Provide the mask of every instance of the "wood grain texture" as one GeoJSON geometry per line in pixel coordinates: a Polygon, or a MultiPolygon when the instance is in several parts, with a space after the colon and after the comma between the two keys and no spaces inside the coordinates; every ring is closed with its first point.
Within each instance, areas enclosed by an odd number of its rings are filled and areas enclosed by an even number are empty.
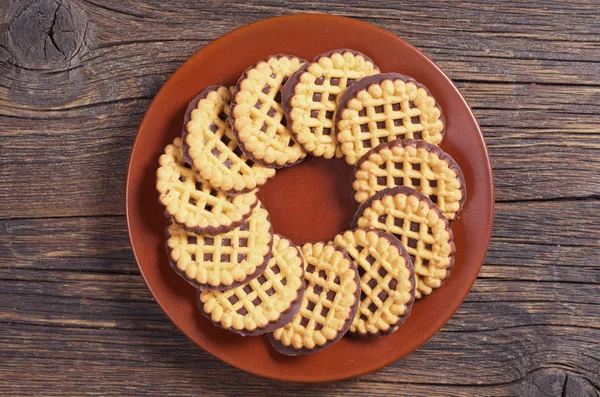
{"type": "MultiPolygon", "coordinates": [[[[431,57],[453,78],[474,109],[486,136],[495,169],[498,200],[528,200],[552,198],[597,196],[600,192],[599,159],[600,123],[597,116],[600,96],[600,54],[597,50],[600,32],[594,22],[594,2],[563,5],[558,3],[497,5],[493,2],[481,4],[465,2],[431,6],[423,12],[420,1],[372,8],[364,1],[323,5],[308,3],[298,9],[289,9],[284,2],[250,3],[239,2],[217,3],[171,2],[167,5],[156,2],[71,2],[73,27],[80,30],[78,49],[70,59],[58,63],[49,61],[53,69],[29,67],[36,59],[23,61],[8,33],[20,8],[15,6],[6,12],[0,44],[0,97],[5,98],[0,109],[0,126],[6,136],[20,139],[4,139],[1,144],[4,154],[0,159],[0,195],[8,203],[0,208],[0,218],[121,214],[124,210],[121,198],[128,155],[136,129],[151,99],[170,74],[194,52],[210,41],[246,23],[290,12],[328,12],[357,17],[381,26],[409,40],[431,57]],[[39,167],[44,168],[48,184],[36,183],[39,167]],[[579,186],[574,190],[567,181],[576,178],[579,186]],[[558,176],[553,170],[562,167],[565,171],[558,176]],[[62,197],[79,197],[75,200],[61,200],[62,197]]],[[[46,13],[52,15],[54,6],[46,13]]]]}
{"type": "MultiPolygon", "coordinates": [[[[258,379],[219,362],[193,345],[176,330],[152,299],[138,272],[128,246],[123,216],[4,221],[0,226],[3,238],[0,260],[6,265],[0,269],[0,345],[5,364],[1,370],[0,390],[9,390],[19,395],[34,387],[44,388],[40,381],[69,384],[73,394],[106,395],[140,394],[149,390],[156,394],[193,395],[202,391],[208,395],[271,394],[275,387],[290,393],[300,390],[308,396],[326,390],[326,386],[302,387],[258,379]],[[16,384],[8,380],[17,373],[24,381],[16,384]],[[238,379],[237,384],[222,383],[227,376],[238,379]]],[[[588,247],[572,247],[562,238],[576,238],[590,231],[587,224],[575,224],[561,236],[553,234],[555,224],[565,221],[554,202],[520,204],[516,216],[511,214],[515,203],[500,203],[490,251],[479,278],[466,301],[440,333],[406,359],[373,374],[339,384],[340,395],[354,395],[358,393],[428,395],[561,395],[566,386],[592,396],[600,382],[600,351],[596,348],[600,337],[600,259],[597,241],[587,240],[588,247]],[[540,237],[525,240],[514,234],[514,228],[525,230],[540,213],[545,213],[547,222],[538,228],[540,237]],[[439,369],[434,381],[427,368],[439,369]],[[573,263],[568,259],[581,257],[573,263]]],[[[583,201],[574,212],[586,217],[599,208],[583,201]]]]}
{"type": "Polygon", "coordinates": [[[375,3],[362,0],[311,2],[290,6],[286,1],[192,1],[42,0],[0,2],[0,163],[0,327],[0,395],[115,395],[316,395],[507,396],[600,396],[600,24],[597,1],[465,1],[433,2],[411,1],[375,3]],[[193,53],[216,38],[249,22],[294,12],[325,12],[362,19],[396,33],[426,53],[453,79],[473,109],[484,132],[494,167],[497,204],[492,242],[480,276],[462,307],[438,334],[410,356],[373,374],[331,385],[298,385],[260,379],[222,363],[193,345],[167,320],[143,282],[129,248],[122,197],[129,150],[144,112],[161,85],[193,53]]]}

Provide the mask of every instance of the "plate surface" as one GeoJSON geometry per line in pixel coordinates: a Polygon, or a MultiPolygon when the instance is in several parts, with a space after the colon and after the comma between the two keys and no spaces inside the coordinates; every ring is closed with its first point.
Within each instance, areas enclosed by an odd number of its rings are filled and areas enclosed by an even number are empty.
{"type": "MultiPolygon", "coordinates": [[[[459,307],[473,284],[484,260],[492,230],[494,198],[491,165],[482,134],[469,107],[455,86],[435,64],[411,45],[389,32],[364,22],[336,16],[312,15],[286,15],[245,26],[222,37],[197,52],[172,75],[153,100],[141,124],[132,149],[126,184],[126,206],[128,227],[132,248],[143,277],[156,300],[177,327],[202,348],[229,364],[258,375],[281,380],[304,382],[332,381],[361,375],[390,364],[416,349],[438,331],[459,307]],[[164,230],[167,224],[154,187],[158,159],[165,146],[181,133],[184,112],[189,101],[207,86],[222,83],[234,83],[247,66],[270,55],[280,53],[294,54],[309,60],[319,54],[335,48],[351,48],[369,55],[383,72],[397,72],[409,75],[428,87],[441,106],[446,117],[447,131],[441,147],[452,156],[463,170],[467,186],[467,199],[459,220],[452,227],[457,248],[456,263],[449,278],[441,288],[415,304],[411,316],[394,335],[374,340],[361,341],[345,338],[329,348],[311,355],[288,357],[279,354],[271,348],[266,336],[243,338],[216,327],[201,315],[196,307],[194,290],[169,267],[165,251],[164,230]]],[[[312,158],[297,166],[280,171],[259,193],[271,216],[275,231],[289,237],[296,243],[328,239],[347,228],[357,207],[350,196],[350,167],[342,160],[327,160],[312,158]]]]}

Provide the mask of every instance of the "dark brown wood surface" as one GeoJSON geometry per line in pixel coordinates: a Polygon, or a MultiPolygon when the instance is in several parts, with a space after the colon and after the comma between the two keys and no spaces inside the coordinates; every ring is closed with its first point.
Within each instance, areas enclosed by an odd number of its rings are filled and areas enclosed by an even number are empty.
{"type": "Polygon", "coordinates": [[[174,1],[70,0],[0,1],[0,396],[154,395],[159,396],[291,395],[530,396],[600,396],[600,14],[598,1],[519,1],[371,2],[367,0],[288,3],[281,1],[230,1],[222,2],[174,1]],[[438,63],[456,83],[476,113],[489,147],[495,173],[496,219],[489,252],[477,282],[461,308],[438,334],[407,358],[374,373],[356,379],[325,385],[298,385],[265,380],[225,365],[195,346],[175,328],[153,300],[138,271],[129,246],[124,215],[123,192],[128,155],[143,113],[162,84],[190,55],[214,39],[242,25],[268,17],[296,12],[323,12],[359,18],[389,30],[413,43],[438,63]]]}

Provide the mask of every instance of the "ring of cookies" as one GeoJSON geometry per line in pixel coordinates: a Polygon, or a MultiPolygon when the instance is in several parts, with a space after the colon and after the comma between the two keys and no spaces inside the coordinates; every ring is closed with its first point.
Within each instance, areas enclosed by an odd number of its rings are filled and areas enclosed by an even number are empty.
{"type": "Polygon", "coordinates": [[[446,130],[442,109],[428,89],[411,77],[396,73],[381,73],[371,58],[355,50],[339,49],[317,56],[310,62],[292,55],[273,55],[248,67],[235,85],[209,86],[191,101],[185,114],[182,136],[167,145],[159,160],[156,187],[170,225],[166,228],[166,247],[170,264],[181,277],[198,289],[197,301],[200,312],[217,326],[243,336],[267,334],[275,351],[292,356],[320,351],[345,337],[374,338],[393,334],[409,316],[414,302],[440,288],[449,275],[454,262],[455,247],[450,223],[457,219],[466,199],[465,179],[457,163],[439,147],[446,130]],[[281,168],[297,165],[308,156],[344,158],[354,169],[352,177],[352,197],[360,205],[351,225],[330,241],[309,243],[297,248],[287,237],[274,233],[267,210],[257,197],[257,191],[281,168]]]}

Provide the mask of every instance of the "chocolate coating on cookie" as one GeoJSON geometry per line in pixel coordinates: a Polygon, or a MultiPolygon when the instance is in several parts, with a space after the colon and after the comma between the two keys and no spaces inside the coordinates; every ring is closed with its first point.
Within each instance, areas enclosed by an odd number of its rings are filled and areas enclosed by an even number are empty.
{"type": "MultiPolygon", "coordinates": [[[[236,107],[238,106],[237,94],[242,90],[242,82],[249,78],[249,72],[256,69],[258,65],[264,63],[269,64],[269,60],[278,60],[284,58],[291,60],[296,58],[303,66],[308,63],[305,59],[297,57],[293,55],[279,54],[269,56],[263,60],[257,62],[246,69],[236,83],[231,103],[229,119],[233,132],[237,139],[238,145],[247,158],[267,168],[286,168],[297,164],[303,161],[306,157],[306,152],[299,156],[295,161],[287,161],[281,165],[274,162],[267,162],[263,158],[259,158],[249,149],[248,144],[244,139],[241,139],[240,133],[234,116],[236,107]]],[[[279,94],[273,99],[283,107],[282,100],[283,96],[282,92],[286,82],[289,80],[289,77],[284,77],[280,88],[279,89],[279,94]]],[[[293,140],[291,132],[287,126],[286,129],[290,134],[290,142],[287,144],[292,147],[299,144],[293,140]]],[[[284,111],[280,124],[285,127],[287,123],[284,111]]],[[[269,104],[260,102],[260,107],[265,106],[270,106],[269,104]]],[[[259,106],[258,103],[254,106],[259,106]]],[[[271,92],[269,90],[267,94],[271,92]]]]}
{"type": "Polygon", "coordinates": [[[334,125],[336,138],[345,157],[349,164],[355,164],[369,149],[382,143],[382,139],[389,141],[399,138],[420,139],[438,145],[443,139],[445,132],[445,118],[441,107],[427,88],[411,77],[397,73],[386,73],[367,76],[356,82],[345,91],[340,101],[335,117],[334,125]],[[419,111],[417,123],[411,120],[407,126],[405,118],[409,116],[406,111],[415,109],[419,111]],[[393,120],[393,125],[384,121],[373,119],[373,113],[368,112],[367,108],[374,108],[375,114],[385,115],[387,121],[393,120]],[[382,88],[389,87],[385,81],[393,83],[399,80],[403,82],[404,86],[393,86],[393,93],[382,88]],[[348,111],[354,112],[358,111],[358,117],[368,118],[360,126],[360,131],[356,130],[358,121],[356,114],[346,115],[348,111]],[[428,109],[436,108],[440,115],[430,123],[428,109]],[[420,99],[421,106],[416,105],[414,101],[422,97],[418,92],[424,92],[428,101],[420,99]],[[357,101],[363,105],[361,110],[357,110],[357,102],[350,106],[351,101],[357,101]],[[422,128],[414,131],[410,128],[414,125],[418,125],[422,128]],[[383,91],[370,90],[371,86],[379,87],[383,91]],[[405,97],[414,92],[414,98],[409,100],[405,97]],[[414,85],[416,90],[408,90],[407,85],[414,85]],[[408,108],[401,107],[401,102],[407,103],[408,108]],[[426,118],[426,124],[422,124],[424,114],[426,118]],[[374,124],[378,125],[376,129],[372,129],[374,124]],[[385,104],[392,105],[386,109],[385,104]],[[380,133],[385,130],[387,134],[380,133]]]}
{"type": "MultiPolygon", "coordinates": [[[[294,344],[286,345],[279,340],[275,338],[273,334],[269,334],[269,339],[273,347],[279,352],[286,355],[296,356],[309,353],[313,353],[324,349],[339,341],[347,332],[356,314],[360,300],[360,280],[357,268],[345,249],[338,246],[328,246],[333,249],[341,253],[344,259],[348,261],[348,269],[353,271],[354,275],[353,280],[357,287],[353,294],[353,304],[347,316],[344,320],[341,329],[336,330],[335,338],[327,339],[325,343],[321,345],[316,345],[311,348],[304,347],[300,348],[293,347],[294,344]]],[[[313,292],[317,286],[321,289],[319,295],[323,292],[323,288],[318,285],[313,285],[307,282],[305,293],[313,292]]],[[[306,309],[312,312],[317,308],[318,303],[309,301],[306,309]],[[312,304],[313,308],[308,308],[312,304]]],[[[306,319],[306,326],[312,318],[313,322],[315,314],[309,319],[301,315],[302,307],[297,315],[302,317],[300,324],[306,319]]],[[[323,243],[315,243],[315,245],[320,244],[324,247],[329,247],[323,243]]],[[[313,272],[320,272],[316,267],[313,272]]],[[[307,258],[307,266],[311,266],[309,262],[307,258]]]]}
{"type": "MultiPolygon", "coordinates": [[[[444,215],[451,221],[457,220],[466,198],[466,182],[462,171],[454,159],[447,153],[443,151],[440,147],[421,140],[405,139],[397,139],[390,142],[383,143],[368,151],[357,163],[354,167],[351,188],[352,196],[359,205],[363,200],[361,201],[356,198],[358,192],[356,187],[360,182],[357,176],[360,171],[369,172],[368,169],[363,170],[363,164],[369,162],[375,164],[379,162],[371,159],[372,155],[379,154],[388,148],[391,152],[396,147],[403,148],[412,147],[418,150],[423,150],[434,155],[447,164],[448,168],[454,172],[459,185],[460,198],[457,209],[451,213],[444,212],[444,215]]],[[[420,179],[416,178],[420,186],[412,186],[410,182],[408,187],[411,187],[430,198],[424,191],[420,179]]],[[[435,178],[436,188],[438,185],[438,179],[443,179],[443,175],[439,175],[439,178],[435,178]]],[[[382,184],[380,190],[393,186],[382,184]]],[[[403,162],[414,164],[408,160],[401,160],[403,162]]],[[[387,159],[382,164],[393,160],[387,159]]],[[[404,183],[396,184],[398,186],[404,185],[404,183]]],[[[364,192],[369,189],[360,189],[364,192]]],[[[440,205],[437,202],[433,204],[440,205]]],[[[419,171],[421,166],[419,163],[419,171]]]]}
{"type": "Polygon", "coordinates": [[[182,138],[176,137],[172,144],[167,145],[164,152],[159,159],[159,167],[156,173],[156,188],[159,193],[159,201],[165,208],[165,216],[189,232],[201,235],[207,234],[214,235],[229,231],[242,224],[247,219],[258,202],[255,191],[231,197],[225,193],[213,187],[198,175],[197,171],[188,166],[185,162],[183,157],[182,138]]]}
{"type": "MultiPolygon", "coordinates": [[[[397,330],[410,315],[415,298],[416,284],[415,272],[412,260],[400,240],[392,234],[376,229],[365,229],[358,228],[339,233],[332,240],[331,245],[341,241],[356,250],[358,254],[356,258],[349,252],[358,270],[361,284],[361,301],[354,321],[346,335],[355,338],[376,338],[391,334],[397,330]],[[382,301],[383,307],[388,300],[396,298],[395,294],[400,294],[404,293],[402,282],[402,278],[393,264],[389,263],[387,271],[382,264],[382,256],[380,251],[379,260],[369,254],[366,259],[371,266],[379,262],[377,274],[382,280],[377,280],[372,276],[373,268],[365,269],[358,260],[363,250],[372,248],[369,241],[361,242],[356,240],[357,234],[362,235],[366,241],[369,234],[375,234],[378,238],[386,240],[389,244],[388,249],[396,250],[400,258],[404,259],[405,268],[408,272],[408,280],[410,284],[408,288],[409,297],[407,301],[400,304],[405,307],[405,311],[400,314],[389,313],[390,307],[384,308],[376,304],[373,300],[373,291],[379,287],[381,291],[376,297],[382,301]],[[377,332],[361,332],[356,328],[358,318],[362,316],[363,302],[367,300],[371,302],[367,309],[373,316],[379,311],[387,309],[384,322],[389,326],[386,330],[377,325],[372,325],[377,328],[377,332]],[[349,232],[352,236],[353,242],[348,241],[347,236],[349,232]],[[391,280],[386,280],[386,276],[391,272],[391,280]],[[389,320],[393,315],[397,319],[393,322],[389,320]],[[368,257],[372,257],[373,262],[368,261],[368,257]],[[380,294],[386,294],[382,300],[380,294]],[[392,289],[391,283],[395,284],[392,289]],[[370,307],[375,304],[375,308],[370,307]]],[[[368,322],[366,316],[362,321],[368,322]]]]}
{"type": "MultiPolygon", "coordinates": [[[[377,193],[359,206],[350,227],[377,228],[386,231],[396,236],[402,241],[413,261],[417,278],[417,288],[416,295],[417,299],[429,294],[435,289],[440,287],[443,282],[447,279],[454,264],[456,248],[453,239],[453,234],[450,228],[448,220],[428,197],[411,188],[403,186],[398,186],[391,188],[387,188],[377,193]],[[424,202],[429,211],[435,211],[437,221],[433,224],[428,224],[428,234],[436,233],[434,237],[434,243],[424,243],[424,249],[431,251],[436,244],[439,251],[429,259],[421,256],[418,246],[420,238],[404,237],[402,233],[397,233],[387,229],[395,229],[401,227],[395,223],[391,225],[387,223],[387,216],[394,216],[386,213],[380,215],[376,223],[385,223],[381,228],[374,224],[373,218],[365,218],[366,222],[359,226],[359,221],[367,209],[371,208],[370,213],[381,213],[372,206],[373,202],[381,200],[381,205],[376,207],[386,207],[383,203],[388,195],[393,201],[397,195],[405,195],[407,204],[411,196],[415,197],[418,202],[424,202]],[[434,274],[423,275],[419,273],[424,267],[428,273],[434,274]]],[[[409,212],[406,208],[401,210],[409,215],[404,218],[409,218],[415,213],[413,208],[409,212]]]]}
{"type": "MultiPolygon", "coordinates": [[[[352,70],[352,76],[345,75],[348,84],[340,88],[344,90],[356,81],[368,74],[377,73],[379,70],[373,61],[366,55],[354,50],[346,49],[336,49],[317,56],[312,62],[301,68],[292,75],[282,90],[282,103],[288,126],[295,139],[305,150],[313,155],[327,158],[342,157],[334,133],[334,114],[337,108],[337,102],[342,93],[337,90],[316,90],[304,105],[296,108],[307,116],[319,120],[311,125],[298,126],[294,119],[292,102],[296,94],[296,89],[299,84],[313,84],[301,82],[301,77],[305,72],[315,76],[310,70],[312,65],[318,64],[321,59],[326,58],[331,59],[332,56],[350,54],[356,58],[363,58],[364,64],[371,64],[372,68],[368,67],[358,70],[352,70]],[[318,107],[313,107],[306,104],[318,102],[318,107]],[[330,126],[324,124],[332,124],[330,126]]],[[[326,77],[331,85],[323,87],[339,87],[341,77],[326,77]]],[[[314,85],[323,85],[325,77],[321,76],[315,80],[314,85]]],[[[328,70],[341,70],[334,67],[328,70]]],[[[299,118],[306,120],[306,116],[299,118]]]]}
{"type": "MultiPolygon", "coordinates": [[[[269,214],[261,203],[260,207],[264,210],[269,226],[268,235],[269,233],[270,238],[267,244],[267,253],[263,257],[262,263],[257,264],[254,271],[250,274],[246,274],[246,278],[239,280],[235,280],[228,284],[220,283],[217,285],[211,284],[208,282],[200,282],[187,276],[185,271],[180,269],[177,264],[178,262],[173,255],[174,248],[169,246],[169,241],[171,237],[169,230],[170,226],[166,228],[165,232],[166,242],[166,250],[170,265],[175,271],[179,275],[190,284],[196,288],[204,290],[227,290],[247,283],[253,279],[258,277],[264,272],[272,254],[272,248],[274,239],[273,235],[273,227],[271,223],[269,214]]],[[[200,237],[205,238],[210,236],[200,236],[192,235],[187,237],[196,239],[200,237]]],[[[202,262],[203,259],[198,258],[198,262],[202,262]]],[[[214,241],[214,236],[211,237],[214,241]]]]}
{"type": "Polygon", "coordinates": [[[228,85],[216,85],[209,87],[191,101],[185,113],[182,133],[184,144],[184,157],[186,162],[191,163],[200,176],[214,187],[232,196],[251,191],[265,184],[267,180],[275,175],[275,170],[264,167],[245,156],[232,130],[229,121],[230,105],[234,86],[228,85]]]}
{"type": "MultiPolygon", "coordinates": [[[[184,120],[182,128],[183,149],[185,162],[189,165],[193,167],[193,161],[189,154],[189,146],[187,143],[187,137],[189,134],[187,127],[186,127],[191,119],[191,115],[192,111],[196,109],[199,103],[202,99],[206,99],[210,92],[217,91],[221,86],[230,89],[234,86],[232,85],[213,85],[208,87],[190,101],[186,109],[184,116],[184,120]]],[[[252,189],[247,189],[246,192],[251,190],[252,189]]],[[[243,193],[244,191],[238,192],[243,193]]]]}
{"type": "Polygon", "coordinates": [[[271,258],[262,278],[257,280],[227,291],[209,292],[198,291],[197,298],[197,303],[201,313],[215,325],[219,327],[243,336],[259,335],[271,332],[287,324],[295,315],[300,307],[305,288],[304,271],[304,260],[300,251],[290,240],[280,235],[276,235],[273,251],[277,251],[271,258]],[[288,307],[279,312],[279,316],[275,319],[271,318],[263,325],[250,329],[245,321],[248,315],[251,324],[256,320],[257,316],[263,320],[281,302],[288,303],[288,307]],[[279,260],[287,256],[290,249],[296,252],[289,262],[279,260]],[[294,298],[290,300],[288,292],[295,292],[294,298]],[[213,320],[213,311],[216,311],[218,321],[213,320]],[[285,240],[282,252],[279,247],[282,240],[285,240]],[[248,312],[247,308],[254,307],[254,312],[248,312]],[[209,307],[210,311],[205,311],[205,305],[209,307]],[[262,296],[256,304],[254,300],[262,296]],[[245,310],[245,314],[239,312],[245,310]],[[233,325],[237,323],[237,328],[233,325]]]}
{"type": "MultiPolygon", "coordinates": [[[[258,198],[255,203],[251,205],[250,210],[246,216],[238,221],[233,221],[227,225],[212,226],[202,227],[189,227],[183,224],[177,223],[184,229],[188,232],[198,235],[204,235],[215,236],[219,234],[225,233],[234,229],[238,227],[244,223],[251,214],[253,209],[258,205],[259,201],[258,198]]],[[[165,211],[164,215],[168,220],[169,222],[173,222],[178,223],[174,220],[174,216],[170,215],[165,211]]]]}

